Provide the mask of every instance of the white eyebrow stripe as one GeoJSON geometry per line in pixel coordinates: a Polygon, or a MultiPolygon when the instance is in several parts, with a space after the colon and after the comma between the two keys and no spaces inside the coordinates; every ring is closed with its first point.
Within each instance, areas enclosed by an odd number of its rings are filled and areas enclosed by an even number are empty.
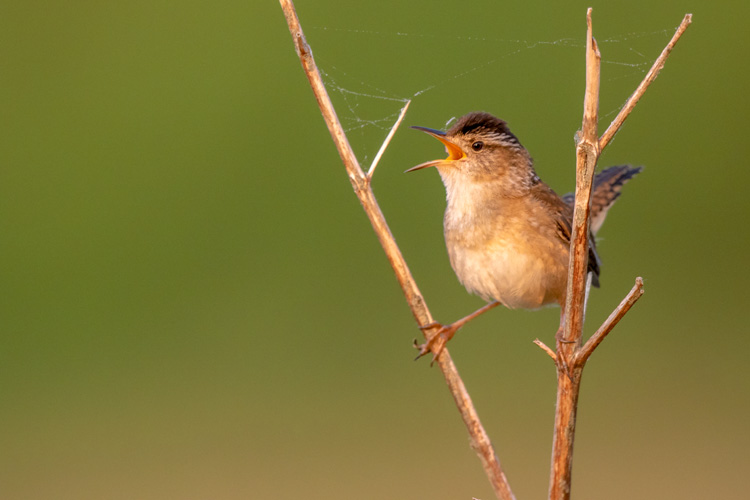
{"type": "Polygon", "coordinates": [[[520,145],[519,141],[513,136],[508,134],[495,132],[487,132],[485,131],[482,135],[488,139],[499,143],[503,146],[516,146],[520,145]]]}

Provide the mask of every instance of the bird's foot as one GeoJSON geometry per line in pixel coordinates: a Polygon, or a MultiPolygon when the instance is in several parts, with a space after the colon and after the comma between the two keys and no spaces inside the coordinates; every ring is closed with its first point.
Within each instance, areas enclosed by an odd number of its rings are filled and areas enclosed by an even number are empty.
{"type": "Polygon", "coordinates": [[[415,361],[431,351],[434,353],[430,364],[432,365],[442,352],[447,342],[451,340],[457,331],[462,325],[458,322],[448,325],[443,325],[437,322],[433,322],[426,325],[418,326],[424,332],[437,329],[432,336],[428,338],[426,342],[419,344],[414,339],[414,347],[420,351],[415,359],[415,361]]]}
{"type": "Polygon", "coordinates": [[[437,329],[436,333],[421,345],[414,341],[414,346],[420,351],[415,360],[423,356],[429,351],[433,351],[432,365],[439,356],[447,343],[455,334],[458,330],[468,322],[500,304],[499,302],[495,301],[489,303],[465,317],[460,319],[449,325],[443,325],[437,322],[433,322],[419,327],[425,333],[432,329],[437,329]]]}

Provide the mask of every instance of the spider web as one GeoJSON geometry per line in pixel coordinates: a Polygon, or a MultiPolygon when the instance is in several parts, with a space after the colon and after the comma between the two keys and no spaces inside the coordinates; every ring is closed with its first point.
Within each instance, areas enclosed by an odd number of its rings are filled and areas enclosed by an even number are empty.
{"type": "MultiPolygon", "coordinates": [[[[424,72],[424,77],[417,80],[417,84],[400,82],[398,78],[383,81],[373,72],[370,64],[361,64],[357,61],[339,61],[336,65],[317,58],[318,68],[344,128],[363,161],[367,162],[375,153],[382,140],[393,125],[406,102],[425,98],[427,94],[442,90],[454,84],[464,85],[474,77],[481,80],[502,64],[534,64],[534,58],[549,57],[548,50],[558,50],[558,57],[580,62],[585,46],[583,37],[567,37],[550,40],[529,40],[453,35],[449,36],[402,32],[389,32],[324,26],[311,28],[320,38],[333,37],[339,43],[368,43],[376,36],[378,44],[386,43],[393,47],[417,46],[414,59],[410,59],[406,49],[400,64],[417,67],[411,73],[424,72]],[[433,46],[437,41],[441,43],[462,44],[470,54],[490,54],[490,57],[474,58],[471,64],[445,68],[445,62],[435,57],[428,61],[424,54],[434,52],[431,48],[419,49],[420,42],[433,46]]],[[[616,102],[608,104],[602,100],[601,118],[613,118],[651,66],[673,33],[675,28],[667,28],[648,32],[632,32],[597,40],[602,52],[602,82],[629,89],[616,102]]],[[[518,85],[522,85],[523,75],[517,75],[518,85]]],[[[445,122],[447,126],[455,117],[445,122]]]]}

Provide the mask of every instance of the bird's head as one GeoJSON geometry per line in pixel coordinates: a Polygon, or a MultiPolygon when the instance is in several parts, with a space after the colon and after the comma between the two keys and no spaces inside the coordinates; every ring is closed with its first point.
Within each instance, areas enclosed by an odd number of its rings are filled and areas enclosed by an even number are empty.
{"type": "Polygon", "coordinates": [[[447,185],[449,179],[480,182],[520,177],[527,178],[529,173],[534,176],[533,169],[529,155],[518,139],[510,130],[505,122],[488,113],[482,112],[472,112],[462,117],[447,132],[416,126],[411,128],[423,131],[437,139],[445,146],[448,157],[444,159],[429,161],[408,169],[407,173],[433,166],[437,167],[447,185]]]}

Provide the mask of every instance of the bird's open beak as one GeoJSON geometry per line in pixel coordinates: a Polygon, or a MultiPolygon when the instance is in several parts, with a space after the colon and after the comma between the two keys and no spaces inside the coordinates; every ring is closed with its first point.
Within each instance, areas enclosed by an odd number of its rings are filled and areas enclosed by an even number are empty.
{"type": "Polygon", "coordinates": [[[412,126],[411,128],[423,131],[427,133],[443,143],[449,156],[446,159],[429,161],[418,165],[407,170],[404,172],[411,172],[425,168],[439,165],[443,163],[459,160],[466,156],[459,146],[456,145],[445,138],[445,132],[420,126],[412,126]]]}

